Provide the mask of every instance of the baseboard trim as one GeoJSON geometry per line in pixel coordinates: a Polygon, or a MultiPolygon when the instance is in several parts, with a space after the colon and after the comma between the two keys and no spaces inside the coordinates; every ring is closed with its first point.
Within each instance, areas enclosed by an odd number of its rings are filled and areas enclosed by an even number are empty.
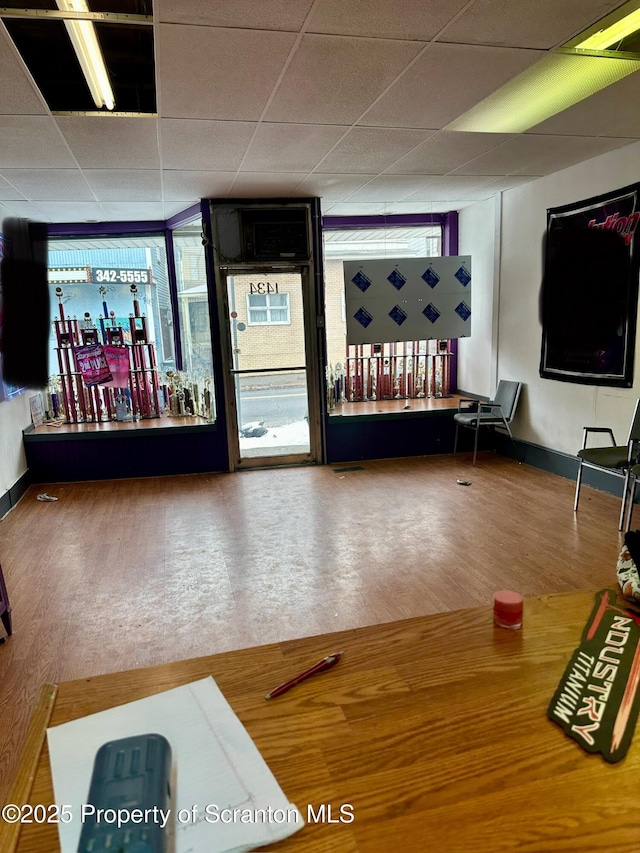
{"type": "Polygon", "coordinates": [[[0,495],[0,519],[2,519],[10,510],[14,508],[25,493],[31,484],[31,478],[28,470],[2,495],[0,495]]]}
{"type": "MultiPolygon", "coordinates": [[[[578,469],[578,457],[521,440],[515,438],[519,461],[560,476],[575,481],[578,469]]],[[[623,486],[622,478],[606,472],[585,467],[583,471],[582,484],[586,485],[616,496],[621,499],[623,486]]],[[[508,436],[496,433],[497,450],[503,455],[514,458],[514,449],[508,436]]]]}

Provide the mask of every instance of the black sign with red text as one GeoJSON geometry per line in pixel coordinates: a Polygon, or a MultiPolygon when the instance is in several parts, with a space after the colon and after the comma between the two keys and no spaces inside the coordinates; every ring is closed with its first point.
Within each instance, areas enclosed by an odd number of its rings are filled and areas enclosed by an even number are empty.
{"type": "Polygon", "coordinates": [[[638,295],[638,275],[640,259],[635,237],[640,221],[640,183],[611,193],[549,210],[544,249],[544,275],[541,298],[542,344],[540,374],[542,378],[615,387],[632,387],[638,295]]]}

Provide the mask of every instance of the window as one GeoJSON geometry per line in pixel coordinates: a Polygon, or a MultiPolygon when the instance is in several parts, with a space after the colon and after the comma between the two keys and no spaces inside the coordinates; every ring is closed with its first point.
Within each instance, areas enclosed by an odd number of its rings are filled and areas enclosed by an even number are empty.
{"type": "Polygon", "coordinates": [[[175,227],[169,234],[175,262],[175,285],[167,265],[166,232],[88,236],[50,236],[48,243],[48,274],[52,319],[49,354],[51,407],[53,414],[73,423],[89,421],[129,421],[158,417],[181,417],[181,424],[215,420],[211,339],[201,222],[175,227]]]}
{"type": "Polygon", "coordinates": [[[290,324],[291,320],[290,315],[289,293],[247,293],[247,309],[249,325],[261,325],[290,324]]]}
{"type": "Polygon", "coordinates": [[[354,225],[345,223],[325,224],[323,236],[327,354],[327,397],[330,410],[342,404],[372,400],[401,400],[444,395],[448,386],[447,350],[441,349],[438,340],[405,341],[360,345],[348,345],[346,335],[346,315],[343,261],[378,259],[427,258],[441,255],[443,247],[443,225],[445,217],[429,216],[415,216],[416,224],[408,224],[405,217],[398,217],[398,224],[379,225],[362,221],[354,225]]]}
{"type": "Polygon", "coordinates": [[[406,226],[399,227],[372,227],[324,229],[323,243],[325,282],[325,301],[328,359],[329,365],[344,364],[347,356],[346,331],[346,316],[343,271],[342,262],[348,260],[374,258],[427,257],[440,256],[442,249],[442,227],[438,225],[426,225],[406,226]]]}

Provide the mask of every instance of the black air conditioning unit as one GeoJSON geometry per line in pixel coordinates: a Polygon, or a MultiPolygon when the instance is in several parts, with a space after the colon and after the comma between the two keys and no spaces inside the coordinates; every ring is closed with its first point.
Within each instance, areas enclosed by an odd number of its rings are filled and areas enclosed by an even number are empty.
{"type": "Polygon", "coordinates": [[[260,209],[240,209],[240,225],[243,262],[261,261],[296,261],[309,260],[310,256],[307,213],[306,208],[260,208],[260,209]]]}

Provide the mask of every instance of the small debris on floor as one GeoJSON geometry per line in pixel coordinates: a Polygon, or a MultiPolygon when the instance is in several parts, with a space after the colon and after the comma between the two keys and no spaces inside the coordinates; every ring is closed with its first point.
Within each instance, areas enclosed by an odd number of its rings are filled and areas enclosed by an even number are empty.
{"type": "Polygon", "coordinates": [[[472,482],[468,481],[459,479],[456,480],[457,484],[464,486],[470,486],[472,482]]]}
{"type": "Polygon", "coordinates": [[[52,496],[46,493],[44,493],[37,495],[37,501],[48,502],[54,502],[59,500],[58,497],[52,496]]]}

